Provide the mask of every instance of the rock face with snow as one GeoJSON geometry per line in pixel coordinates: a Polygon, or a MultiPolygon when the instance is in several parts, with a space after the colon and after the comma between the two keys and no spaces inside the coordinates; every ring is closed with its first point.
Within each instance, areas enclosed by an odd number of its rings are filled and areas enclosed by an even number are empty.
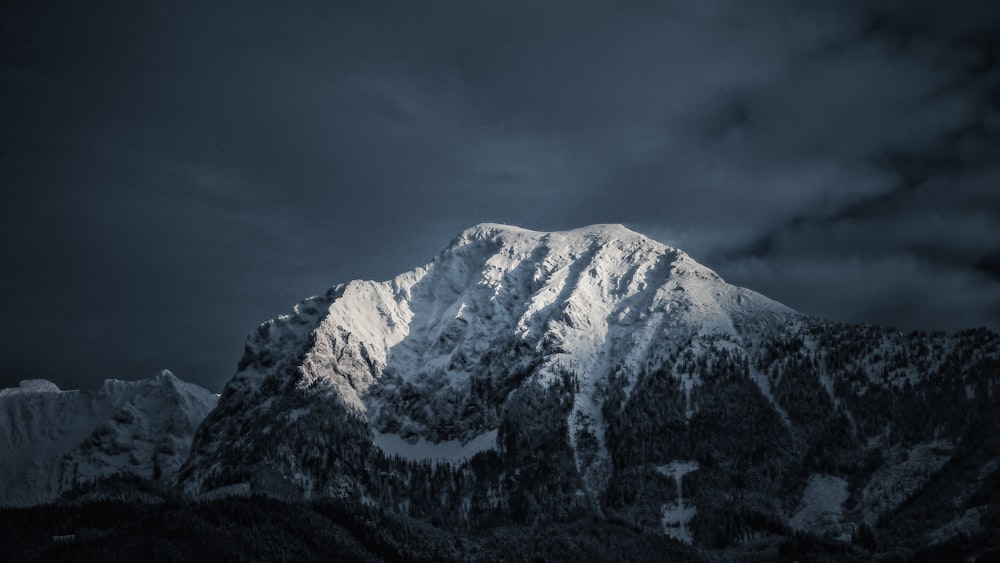
{"type": "MultiPolygon", "coordinates": [[[[873,478],[904,464],[908,452],[932,449],[947,460],[964,459],[982,473],[973,489],[990,478],[996,452],[966,458],[964,436],[973,418],[995,410],[997,336],[985,330],[950,337],[835,324],[807,317],[750,290],[734,287],[686,254],[615,224],[562,232],[544,233],[498,225],[479,225],[460,234],[432,263],[384,282],[352,281],[297,304],[291,313],[265,323],[250,335],[238,370],[196,436],[179,481],[189,493],[252,489],[294,497],[349,497],[446,526],[476,526],[501,521],[567,520],[584,515],[619,518],[691,543],[720,544],[792,524],[842,535],[900,506],[905,497],[882,500],[873,478]],[[849,483],[835,494],[823,494],[822,483],[849,483]]],[[[913,492],[933,475],[900,477],[913,492]]]]}
{"type": "Polygon", "coordinates": [[[168,483],[175,479],[180,466],[188,454],[194,431],[216,403],[217,396],[198,386],[181,381],[167,370],[154,377],[137,381],[108,380],[96,391],[64,391],[46,380],[25,380],[18,387],[0,390],[0,449],[5,453],[0,458],[0,505],[29,505],[53,500],[61,493],[78,484],[119,473],[129,473],[168,483]]]}

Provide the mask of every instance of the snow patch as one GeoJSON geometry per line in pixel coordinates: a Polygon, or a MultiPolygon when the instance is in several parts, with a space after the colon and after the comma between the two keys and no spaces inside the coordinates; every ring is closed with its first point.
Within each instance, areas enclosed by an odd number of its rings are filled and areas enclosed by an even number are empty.
{"type": "Polygon", "coordinates": [[[749,366],[750,376],[752,380],[756,383],[761,392],[781,418],[782,421],[786,427],[790,428],[791,424],[790,419],[787,413],[779,404],[774,396],[768,377],[757,369],[751,361],[749,366]]]}
{"type": "Polygon", "coordinates": [[[790,519],[789,525],[795,530],[806,531],[819,535],[831,534],[841,541],[850,541],[851,527],[843,524],[843,505],[848,497],[848,484],[845,479],[828,474],[814,473],[810,477],[802,497],[800,510],[790,519]]]}
{"type": "Polygon", "coordinates": [[[21,380],[18,387],[0,389],[0,398],[17,394],[28,393],[56,393],[61,392],[60,388],[53,382],[43,379],[21,380]]]}
{"type": "Polygon", "coordinates": [[[252,491],[251,484],[247,482],[240,483],[219,487],[205,492],[197,496],[201,500],[215,500],[232,496],[249,496],[252,491]]]}
{"type": "Polygon", "coordinates": [[[388,456],[397,456],[408,461],[419,462],[425,462],[429,461],[435,464],[443,464],[460,465],[479,453],[496,449],[496,442],[497,430],[490,430],[464,443],[458,440],[450,440],[433,443],[419,437],[414,444],[398,435],[373,432],[374,441],[381,451],[388,456]]]}
{"type": "Polygon", "coordinates": [[[695,505],[689,505],[684,502],[682,490],[682,482],[685,475],[700,468],[697,461],[684,461],[676,460],[668,464],[658,467],[657,471],[662,474],[671,477],[675,480],[677,491],[677,500],[673,502],[664,504],[661,509],[661,526],[664,534],[689,545],[693,543],[693,535],[689,527],[690,522],[697,513],[695,505]]]}

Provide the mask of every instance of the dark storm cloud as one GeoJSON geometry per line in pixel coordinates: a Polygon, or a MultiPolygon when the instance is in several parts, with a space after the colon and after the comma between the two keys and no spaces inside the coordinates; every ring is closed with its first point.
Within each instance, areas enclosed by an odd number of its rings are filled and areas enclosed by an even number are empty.
{"type": "Polygon", "coordinates": [[[218,389],[234,368],[245,332],[302,298],[348,278],[386,278],[429,260],[456,232],[481,221],[501,221],[538,229],[568,228],[596,222],[621,222],[684,249],[734,282],[752,287],[804,311],[841,319],[926,328],[1000,324],[996,225],[1000,224],[1000,72],[996,39],[1000,10],[992,3],[699,2],[651,3],[376,3],[253,5],[25,2],[1,8],[0,175],[3,185],[0,318],[5,328],[0,380],[7,385],[23,377],[47,377],[65,385],[86,385],[100,377],[136,378],[164,367],[218,389]]]}

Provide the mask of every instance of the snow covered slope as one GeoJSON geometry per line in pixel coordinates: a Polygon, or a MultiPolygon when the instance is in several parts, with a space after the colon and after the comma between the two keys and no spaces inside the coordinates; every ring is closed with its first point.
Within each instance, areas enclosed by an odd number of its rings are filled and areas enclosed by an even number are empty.
{"type": "Polygon", "coordinates": [[[0,461],[0,505],[28,505],[52,500],[60,493],[80,483],[121,472],[132,473],[168,482],[175,478],[180,465],[187,456],[194,431],[218,400],[217,396],[198,386],[181,381],[166,370],[152,378],[136,381],[107,380],[97,391],[62,391],[53,383],[43,380],[23,380],[19,387],[0,390],[0,461]]]}

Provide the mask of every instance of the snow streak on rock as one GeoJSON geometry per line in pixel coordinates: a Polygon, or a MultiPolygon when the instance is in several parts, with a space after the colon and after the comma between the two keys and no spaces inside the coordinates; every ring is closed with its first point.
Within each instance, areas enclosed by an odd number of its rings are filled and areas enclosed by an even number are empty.
{"type": "Polygon", "coordinates": [[[661,523],[664,534],[668,536],[688,544],[693,544],[693,536],[689,527],[690,522],[697,513],[697,508],[693,505],[684,502],[682,485],[684,476],[699,469],[699,464],[695,461],[675,461],[657,468],[660,473],[673,478],[676,484],[676,501],[663,505],[661,523]]]}

